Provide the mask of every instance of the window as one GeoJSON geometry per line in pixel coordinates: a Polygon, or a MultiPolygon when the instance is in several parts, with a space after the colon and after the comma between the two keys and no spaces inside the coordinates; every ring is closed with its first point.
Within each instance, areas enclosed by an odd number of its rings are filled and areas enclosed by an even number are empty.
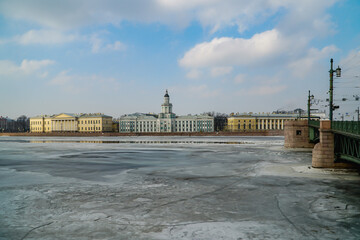
{"type": "Polygon", "coordinates": [[[296,135],[299,136],[301,135],[302,131],[300,130],[296,130],[296,135]]]}

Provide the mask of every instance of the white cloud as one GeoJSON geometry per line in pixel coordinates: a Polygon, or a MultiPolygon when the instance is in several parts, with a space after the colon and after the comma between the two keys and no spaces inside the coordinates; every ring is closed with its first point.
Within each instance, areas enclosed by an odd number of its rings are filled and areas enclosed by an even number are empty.
{"type": "Polygon", "coordinates": [[[63,91],[75,94],[82,93],[87,93],[103,91],[107,92],[111,91],[118,90],[120,86],[118,81],[114,78],[110,77],[105,77],[93,74],[94,75],[82,75],[70,74],[69,71],[62,71],[49,81],[49,85],[59,86],[63,91]]]}
{"type": "Polygon", "coordinates": [[[105,48],[105,49],[109,50],[118,51],[122,51],[126,50],[126,45],[120,42],[121,41],[116,41],[112,44],[107,44],[105,48]]]}
{"type": "MultiPolygon", "coordinates": [[[[207,4],[202,1],[196,1],[192,4],[186,1],[182,3],[176,2],[169,5],[187,9],[194,7],[198,13],[203,12],[203,18],[197,18],[205,26],[210,26],[210,32],[214,32],[224,27],[224,25],[237,26],[239,32],[243,32],[250,26],[254,24],[258,24],[281,11],[282,15],[278,15],[278,22],[273,29],[255,34],[249,38],[236,38],[224,37],[214,38],[210,41],[199,43],[185,53],[182,58],[178,60],[179,65],[191,72],[194,69],[201,69],[206,71],[210,71],[210,75],[214,75],[214,68],[239,66],[245,68],[272,68],[276,71],[283,72],[293,68],[292,65],[301,60],[310,70],[311,64],[319,60],[330,53],[336,51],[334,46],[329,46],[319,50],[310,47],[311,41],[316,38],[326,36],[334,32],[335,27],[326,11],[330,7],[338,0],[320,0],[315,2],[310,0],[299,1],[249,1],[245,2],[239,1],[221,1],[221,5],[218,1],[211,1],[207,4]],[[218,12],[228,7],[230,2],[232,3],[232,8],[229,12],[225,11],[229,18],[218,12]],[[242,9],[239,12],[239,7],[238,3],[242,5],[242,9]],[[309,54],[304,56],[304,52],[309,54]],[[231,11],[237,11],[237,14],[231,11]],[[214,6],[218,7],[214,10],[214,6]]],[[[298,71],[299,77],[306,73],[298,71]]],[[[168,1],[164,0],[162,2],[170,4],[168,1]]]]}
{"type": "Polygon", "coordinates": [[[202,75],[202,71],[201,71],[197,69],[193,69],[187,73],[186,76],[187,78],[192,79],[199,79],[202,75]]]}
{"type": "Polygon", "coordinates": [[[239,84],[244,82],[245,80],[245,75],[243,74],[239,74],[235,76],[234,81],[235,84],[239,84]]]}
{"type": "Polygon", "coordinates": [[[75,34],[67,34],[57,30],[46,30],[42,29],[44,30],[31,30],[27,32],[22,35],[15,37],[15,40],[19,43],[24,45],[35,44],[59,44],[71,42],[78,40],[79,40],[79,36],[75,34]]]}
{"type": "Polygon", "coordinates": [[[284,34],[288,34],[297,35],[298,39],[305,38],[310,38],[318,36],[322,36],[323,37],[333,33],[336,26],[332,23],[329,15],[325,11],[339,0],[320,0],[316,1],[308,0],[304,0],[302,1],[287,1],[286,8],[287,11],[281,22],[279,22],[278,27],[284,34]]]}
{"type": "Polygon", "coordinates": [[[50,81],[50,84],[55,85],[62,85],[70,83],[74,80],[74,76],[70,76],[68,75],[68,71],[63,71],[61,72],[50,81]]]}
{"type": "Polygon", "coordinates": [[[349,78],[354,79],[354,78],[358,79],[358,80],[360,84],[360,52],[360,48],[350,51],[350,53],[343,59],[341,59],[340,64],[339,64],[342,69],[342,76],[345,78],[349,78]]]}
{"type": "Polygon", "coordinates": [[[97,35],[93,35],[90,39],[91,49],[93,53],[98,53],[102,47],[103,43],[103,42],[97,35]]]}
{"type": "Polygon", "coordinates": [[[33,60],[28,60],[24,59],[21,64],[19,69],[26,73],[32,73],[36,71],[49,65],[51,65],[55,63],[53,60],[39,60],[41,61],[33,60]]]}
{"type": "Polygon", "coordinates": [[[211,76],[214,77],[223,76],[228,74],[232,72],[233,68],[234,67],[215,67],[211,69],[211,76]]]}
{"type": "Polygon", "coordinates": [[[0,63],[0,75],[4,75],[9,76],[13,75],[16,76],[33,74],[36,73],[43,74],[45,73],[40,73],[40,70],[46,67],[55,63],[55,61],[46,59],[47,60],[30,60],[24,59],[19,66],[14,63],[14,62],[7,60],[1,60],[0,63]]]}
{"type": "Polygon", "coordinates": [[[201,23],[203,27],[209,28],[210,32],[215,32],[219,29],[229,26],[237,26],[240,32],[246,30],[249,26],[263,22],[269,17],[280,11],[286,10],[289,14],[285,14],[287,21],[282,28],[287,29],[291,29],[287,23],[295,24],[303,29],[315,29],[326,31],[323,27],[328,26],[326,16],[323,14],[325,9],[334,4],[335,0],[314,0],[291,1],[265,0],[250,1],[246,0],[136,0],[129,1],[105,0],[100,2],[96,0],[78,1],[69,0],[57,1],[35,0],[19,1],[14,0],[10,1],[0,1],[0,12],[4,15],[10,18],[24,20],[37,23],[43,26],[52,28],[71,29],[94,24],[120,24],[123,20],[148,23],[158,22],[179,27],[185,27],[193,21],[197,21],[201,23]]]}
{"type": "Polygon", "coordinates": [[[290,62],[288,65],[289,69],[291,70],[293,75],[297,77],[304,77],[310,73],[311,72],[315,72],[315,70],[319,68],[318,63],[323,59],[329,59],[331,55],[337,51],[339,50],[333,45],[330,45],[325,47],[320,50],[315,48],[310,48],[307,52],[307,54],[303,57],[290,62]]]}
{"type": "Polygon", "coordinates": [[[259,34],[255,34],[252,38],[248,39],[240,38],[230,38],[226,37],[218,38],[214,38],[211,42],[207,42],[199,44],[187,52],[185,54],[183,58],[179,60],[180,66],[188,68],[213,67],[224,65],[246,65],[261,64],[277,57],[283,54],[289,54],[290,49],[295,50],[296,46],[289,47],[291,42],[286,38],[280,34],[278,30],[274,29],[259,34]]]}
{"type": "Polygon", "coordinates": [[[125,51],[126,49],[126,45],[119,41],[115,41],[114,43],[105,44],[103,39],[99,37],[99,34],[94,34],[90,37],[91,51],[94,53],[98,53],[110,51],[125,51]]]}
{"type": "Polygon", "coordinates": [[[274,95],[279,93],[283,91],[287,88],[285,85],[271,86],[267,85],[265,86],[256,86],[249,89],[244,89],[238,92],[238,95],[257,96],[274,95]]]}

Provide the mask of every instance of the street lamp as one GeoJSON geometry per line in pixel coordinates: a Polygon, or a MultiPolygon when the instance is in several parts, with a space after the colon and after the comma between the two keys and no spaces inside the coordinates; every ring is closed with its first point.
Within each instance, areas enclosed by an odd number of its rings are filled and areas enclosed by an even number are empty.
{"type": "Polygon", "coordinates": [[[336,77],[341,77],[341,69],[338,65],[338,68],[336,70],[336,77]]]}
{"type": "Polygon", "coordinates": [[[333,60],[331,57],[330,64],[331,62],[331,67],[329,72],[330,74],[330,79],[329,100],[329,118],[331,122],[333,119],[333,110],[334,110],[340,107],[337,106],[334,106],[333,103],[333,75],[335,71],[336,73],[336,77],[341,77],[341,69],[338,65],[338,68],[335,70],[333,70],[333,60]]]}

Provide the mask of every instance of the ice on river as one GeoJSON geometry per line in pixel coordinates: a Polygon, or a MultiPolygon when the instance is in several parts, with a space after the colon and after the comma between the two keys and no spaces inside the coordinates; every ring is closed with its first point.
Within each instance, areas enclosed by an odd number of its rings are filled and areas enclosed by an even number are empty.
{"type": "Polygon", "coordinates": [[[360,239],[360,202],[359,175],[355,172],[341,172],[311,169],[311,151],[283,149],[283,137],[69,137],[0,137],[0,239],[200,239],[360,239]]]}

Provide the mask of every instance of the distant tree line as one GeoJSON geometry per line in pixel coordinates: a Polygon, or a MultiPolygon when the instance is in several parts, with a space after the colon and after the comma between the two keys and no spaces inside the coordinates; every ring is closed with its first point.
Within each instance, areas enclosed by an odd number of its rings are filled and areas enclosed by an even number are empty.
{"type": "Polygon", "coordinates": [[[206,115],[214,117],[214,130],[215,132],[224,131],[226,126],[227,126],[227,119],[229,116],[228,114],[216,112],[212,111],[213,112],[204,112],[203,115],[206,115]]]}
{"type": "Polygon", "coordinates": [[[0,132],[28,132],[30,129],[30,120],[27,116],[23,115],[22,115],[15,120],[5,117],[0,117],[0,132]]]}

